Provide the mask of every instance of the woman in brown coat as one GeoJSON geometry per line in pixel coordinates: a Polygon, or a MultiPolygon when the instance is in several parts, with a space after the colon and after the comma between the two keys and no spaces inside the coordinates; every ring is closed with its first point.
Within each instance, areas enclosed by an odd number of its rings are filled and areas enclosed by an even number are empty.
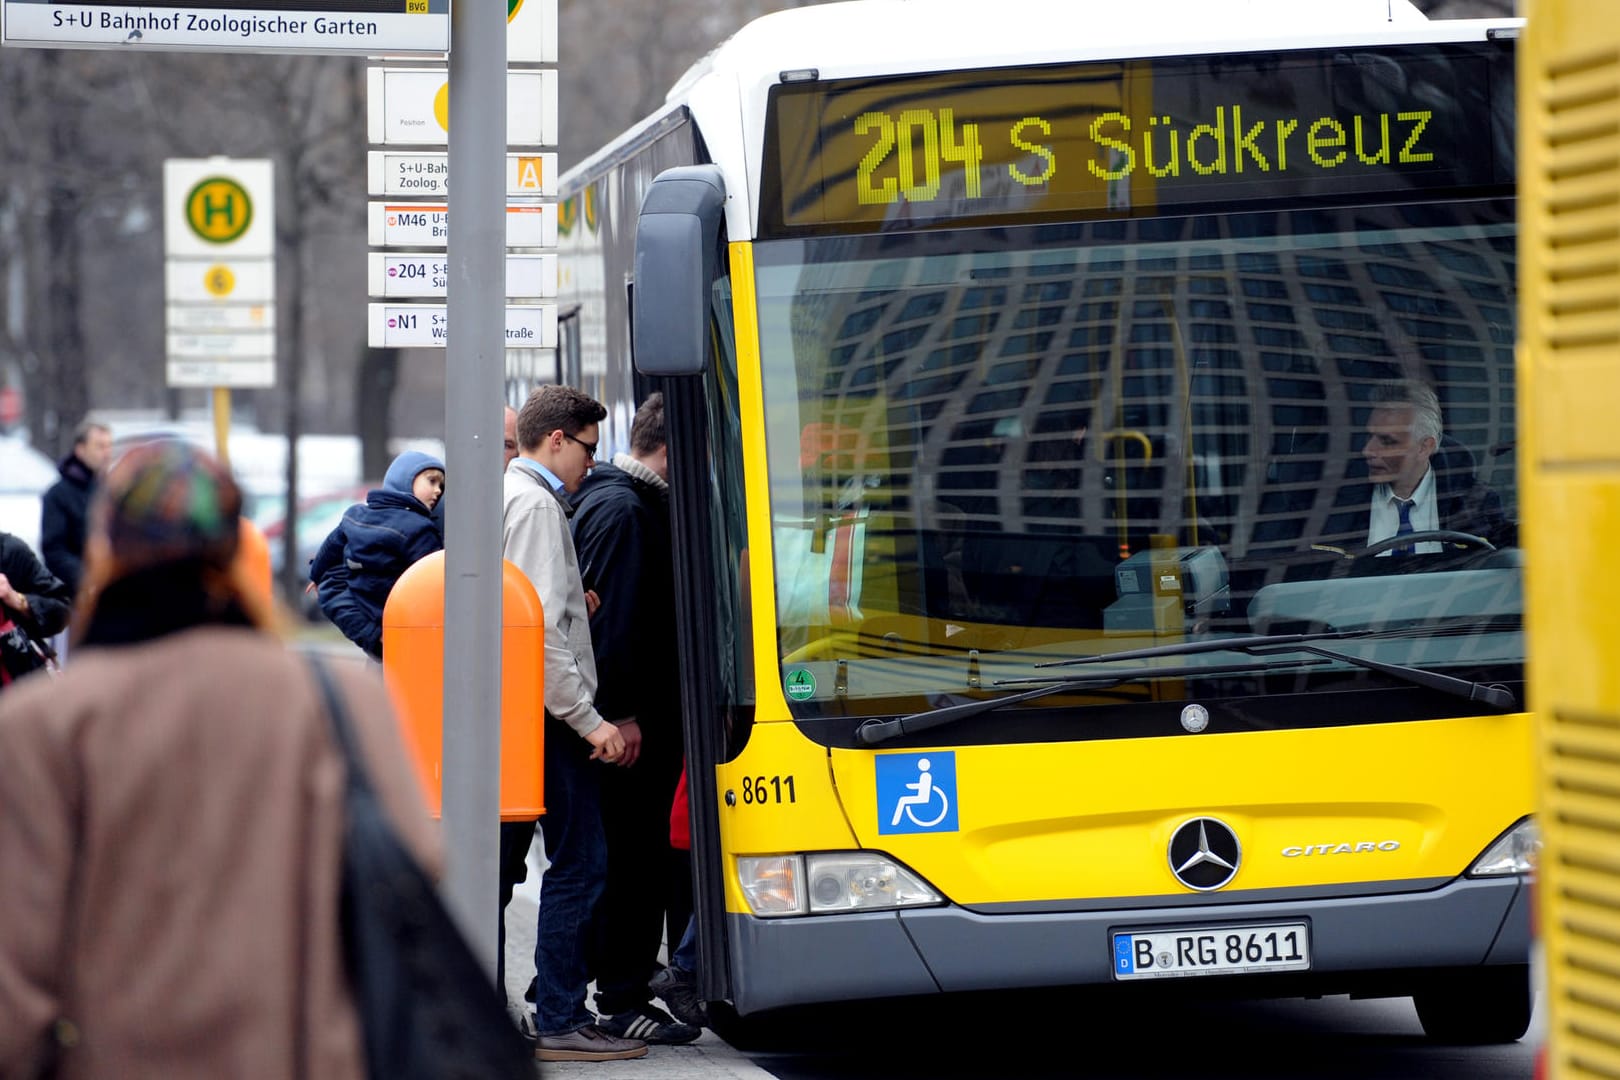
{"type": "MultiPolygon", "coordinates": [[[[85,583],[75,629],[81,649],[60,679],[29,679],[0,697],[0,1077],[31,1077],[53,1056],[58,1077],[360,1080],[364,1071],[357,1019],[344,972],[337,920],[345,767],[307,664],[270,634],[265,599],[234,571],[241,499],[230,477],[205,454],[168,442],[133,449],[110,470],[92,511],[85,583]]],[[[379,682],[361,669],[332,667],[369,759],[369,772],[404,842],[433,873],[439,869],[436,841],[379,682]]]]}

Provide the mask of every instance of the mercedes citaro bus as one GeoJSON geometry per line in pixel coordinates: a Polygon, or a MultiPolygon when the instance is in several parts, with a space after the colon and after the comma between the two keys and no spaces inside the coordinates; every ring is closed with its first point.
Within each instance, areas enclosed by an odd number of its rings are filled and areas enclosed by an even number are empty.
{"type": "Polygon", "coordinates": [[[677,570],[679,684],[694,811],[694,879],[705,994],[745,1016],[808,1003],[1031,987],[1158,985],[1213,994],[1412,996],[1427,1033],[1454,1042],[1516,1040],[1530,1018],[1528,884],[1536,842],[1525,679],[1516,385],[1515,20],[1430,22],[1406,0],[858,1],[786,10],[751,23],[693,67],[658,110],[562,178],[560,375],[609,405],[603,438],[622,449],[635,402],[655,388],[667,394],[677,570]]]}

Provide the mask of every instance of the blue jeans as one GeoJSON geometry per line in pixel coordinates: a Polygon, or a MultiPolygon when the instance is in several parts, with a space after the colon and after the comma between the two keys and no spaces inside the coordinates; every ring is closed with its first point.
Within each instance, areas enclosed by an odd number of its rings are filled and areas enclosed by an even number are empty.
{"type": "Polygon", "coordinates": [[[671,957],[669,966],[684,974],[690,975],[695,972],[697,963],[696,919],[694,915],[688,921],[680,942],[671,957]]]}
{"type": "Polygon", "coordinates": [[[539,1036],[562,1036],[595,1022],[585,1003],[588,981],[585,954],[590,918],[605,885],[607,862],[596,770],[602,766],[588,759],[589,745],[568,727],[548,716],[545,730],[544,773],[546,813],[539,821],[549,865],[542,877],[535,958],[536,972],[536,1025],[539,1036]]]}

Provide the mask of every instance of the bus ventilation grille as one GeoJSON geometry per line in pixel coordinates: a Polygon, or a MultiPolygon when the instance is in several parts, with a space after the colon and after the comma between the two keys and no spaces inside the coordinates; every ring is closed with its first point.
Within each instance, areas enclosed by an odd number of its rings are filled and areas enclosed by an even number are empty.
{"type": "Polygon", "coordinates": [[[1553,714],[1543,762],[1548,773],[1541,819],[1550,826],[1547,856],[1557,861],[1546,869],[1540,887],[1557,889],[1559,926],[1544,928],[1543,947],[1558,957],[1556,982],[1548,988],[1557,997],[1555,1046],[1562,1077],[1620,1079],[1620,824],[1620,716],[1562,710],[1553,714]]]}
{"type": "Polygon", "coordinates": [[[1620,295],[1614,284],[1620,273],[1620,188],[1614,179],[1620,175],[1620,53],[1606,52],[1550,65],[1540,106],[1544,203],[1538,209],[1543,213],[1544,317],[1548,344],[1556,353],[1620,347],[1620,295]]]}

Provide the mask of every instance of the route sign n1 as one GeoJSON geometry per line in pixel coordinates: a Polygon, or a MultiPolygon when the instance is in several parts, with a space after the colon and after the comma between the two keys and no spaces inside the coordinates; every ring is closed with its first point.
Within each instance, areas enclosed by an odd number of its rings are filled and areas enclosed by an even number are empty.
{"type": "Polygon", "coordinates": [[[273,166],[269,159],[219,159],[167,159],[164,164],[164,222],[166,254],[172,258],[270,258],[275,253],[273,166]]]}
{"type": "MultiPolygon", "coordinates": [[[[402,304],[374,302],[368,305],[368,345],[373,348],[410,347],[447,347],[447,306],[443,304],[402,304]]],[[[505,348],[556,348],[558,337],[557,308],[555,304],[538,305],[508,305],[505,310],[505,348]]]]}
{"type": "MultiPolygon", "coordinates": [[[[409,247],[446,248],[448,237],[448,207],[445,203],[369,202],[368,207],[368,244],[377,247],[409,247]]],[[[511,248],[552,248],[557,246],[557,204],[511,203],[506,208],[506,247],[511,248]]]]}
{"type": "Polygon", "coordinates": [[[346,54],[443,57],[450,48],[450,0],[345,0],[341,3],[291,2],[284,0],[169,0],[165,3],[74,3],[63,0],[0,0],[0,44],[68,48],[122,47],[164,51],[179,50],[276,53],[346,54]]]}
{"type": "MultiPolygon", "coordinates": [[[[374,144],[444,146],[449,140],[449,75],[444,68],[400,68],[370,67],[367,72],[368,141],[374,144]]],[[[507,72],[506,111],[506,146],[555,146],[558,142],[558,73],[553,70],[515,70],[507,72]]]]}

